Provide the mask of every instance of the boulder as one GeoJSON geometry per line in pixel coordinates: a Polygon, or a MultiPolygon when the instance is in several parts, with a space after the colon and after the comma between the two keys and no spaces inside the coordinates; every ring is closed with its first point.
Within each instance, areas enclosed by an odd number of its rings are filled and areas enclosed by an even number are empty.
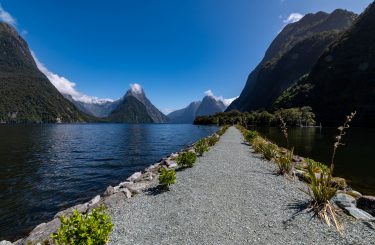
{"type": "Polygon", "coordinates": [[[150,172],[146,172],[143,174],[138,178],[133,182],[150,181],[153,179],[153,174],[150,172]]]}
{"type": "Polygon", "coordinates": [[[355,209],[356,202],[355,198],[347,194],[341,193],[337,193],[333,198],[332,200],[335,204],[341,208],[354,207],[355,209]]]}
{"type": "Polygon", "coordinates": [[[121,191],[125,194],[126,198],[131,198],[132,196],[132,194],[129,189],[125,188],[121,189],[121,191]]]}
{"type": "Polygon", "coordinates": [[[357,201],[357,207],[364,210],[365,211],[374,216],[375,216],[375,197],[373,196],[361,196],[357,201]]]}
{"type": "Polygon", "coordinates": [[[142,173],[140,172],[136,172],[134,173],[129,177],[125,180],[132,182],[139,178],[140,176],[141,178],[142,173]]]}
{"type": "Polygon", "coordinates": [[[128,188],[134,184],[135,183],[127,181],[126,182],[122,182],[118,185],[122,188],[128,188]]]}
{"type": "Polygon", "coordinates": [[[11,245],[14,244],[8,241],[2,240],[4,241],[0,241],[0,245],[11,245]]]}
{"type": "Polygon", "coordinates": [[[362,195],[362,194],[357,191],[354,190],[348,191],[345,193],[357,199],[363,196],[362,195]]]}
{"type": "Polygon", "coordinates": [[[370,214],[362,210],[355,207],[346,207],[345,209],[349,214],[355,218],[360,220],[371,221],[375,221],[375,217],[374,217],[370,214]]]}
{"type": "Polygon", "coordinates": [[[173,168],[177,168],[178,166],[178,164],[177,163],[173,161],[174,162],[171,162],[168,166],[168,168],[172,169],[173,168]]]}
{"type": "Polygon", "coordinates": [[[88,202],[88,204],[89,208],[94,207],[98,205],[100,201],[100,195],[98,195],[96,196],[88,202]]]}
{"type": "Polygon", "coordinates": [[[332,184],[338,188],[338,189],[342,190],[346,188],[347,186],[346,180],[343,178],[337,177],[333,177],[331,180],[332,184]]]}
{"type": "Polygon", "coordinates": [[[178,157],[180,155],[176,153],[172,153],[170,157],[172,159],[174,159],[178,157]]]}
{"type": "Polygon", "coordinates": [[[134,183],[131,185],[126,187],[131,193],[138,194],[142,192],[143,190],[147,189],[150,185],[150,183],[148,182],[136,182],[138,183],[134,183]]]}
{"type": "Polygon", "coordinates": [[[88,203],[83,203],[85,204],[79,204],[75,206],[69,208],[61,211],[57,213],[54,217],[54,218],[58,218],[64,216],[64,217],[68,217],[72,215],[74,211],[75,210],[76,210],[80,213],[86,213],[89,207],[88,203]]]}
{"type": "Polygon", "coordinates": [[[115,193],[115,188],[111,186],[108,186],[106,190],[103,195],[105,197],[112,195],[115,193]]]}
{"type": "Polygon", "coordinates": [[[61,224],[59,219],[57,218],[56,218],[51,221],[47,223],[42,223],[32,230],[28,237],[22,239],[22,244],[36,244],[40,242],[40,243],[45,244],[52,244],[52,239],[50,238],[50,234],[57,232],[57,231],[61,224]],[[51,243],[46,243],[49,241],[51,243]]]}

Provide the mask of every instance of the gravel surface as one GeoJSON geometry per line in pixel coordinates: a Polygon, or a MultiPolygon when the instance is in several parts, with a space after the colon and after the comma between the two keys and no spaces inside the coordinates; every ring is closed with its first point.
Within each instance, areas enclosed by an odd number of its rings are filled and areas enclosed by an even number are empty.
{"type": "Polygon", "coordinates": [[[301,192],[300,188],[306,188],[302,182],[289,180],[284,177],[275,175],[275,165],[262,159],[259,155],[254,154],[249,146],[243,143],[242,135],[236,128],[231,127],[214,147],[197,161],[197,165],[193,168],[177,172],[177,183],[167,192],[160,193],[152,191],[145,192],[130,199],[120,197],[111,199],[107,202],[115,226],[110,238],[110,244],[375,244],[375,233],[374,224],[360,222],[343,215],[344,233],[341,237],[334,229],[330,228],[305,210],[308,200],[307,196],[301,192]]]}

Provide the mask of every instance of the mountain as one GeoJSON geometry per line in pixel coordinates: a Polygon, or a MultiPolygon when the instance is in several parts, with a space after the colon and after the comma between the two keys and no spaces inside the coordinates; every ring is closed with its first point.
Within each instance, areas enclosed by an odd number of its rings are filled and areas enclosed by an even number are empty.
{"type": "Polygon", "coordinates": [[[137,84],[133,85],[132,84],[132,88],[128,90],[124,97],[120,100],[118,106],[109,114],[108,119],[113,122],[134,123],[166,123],[169,119],[154,106],[147,98],[142,88],[137,84]]]}
{"type": "Polygon", "coordinates": [[[201,101],[198,101],[190,103],[186,108],[185,108],[172,112],[167,116],[171,119],[171,123],[192,123],[194,120],[196,116],[196,112],[199,107],[201,103],[201,101]]]}
{"type": "Polygon", "coordinates": [[[113,101],[105,100],[100,100],[89,102],[91,103],[76,100],[70,95],[64,94],[64,97],[70,101],[81,111],[85,113],[99,118],[103,118],[108,117],[111,112],[119,105],[120,101],[120,100],[113,101]]]}
{"type": "Polygon", "coordinates": [[[237,109],[241,111],[248,111],[260,109],[268,109],[282,92],[293,84],[298,79],[310,71],[323,52],[332,42],[338,38],[343,31],[349,28],[357,17],[354,13],[339,9],[329,14],[324,12],[320,12],[313,14],[308,14],[299,21],[286,26],[275,39],[267,50],[264,57],[260,63],[250,74],[243,90],[239,98],[230,105],[227,110],[237,109]]]}
{"type": "Polygon", "coordinates": [[[27,44],[12,26],[5,23],[0,23],[0,122],[13,123],[28,123],[51,122],[83,122],[89,120],[89,117],[78,111],[76,107],[70,102],[64,98],[43,73],[39,71],[32,56],[27,44]]]}
{"type": "MultiPolygon", "coordinates": [[[[213,95],[206,95],[202,101],[198,101],[190,103],[187,107],[173,112],[168,115],[171,123],[193,123],[195,118],[198,116],[213,115],[218,112],[223,112],[228,107],[223,101],[223,99],[214,97],[213,95]]],[[[227,101],[231,101],[230,99],[227,101]]]]}
{"type": "Polygon", "coordinates": [[[221,100],[218,100],[211,96],[208,95],[204,97],[201,103],[196,112],[196,116],[201,116],[212,115],[218,112],[223,112],[227,108],[221,100]]]}
{"type": "Polygon", "coordinates": [[[350,28],[338,39],[334,41],[318,60],[312,69],[309,75],[304,77],[282,94],[276,102],[277,106],[293,106],[308,105],[312,107],[317,117],[317,121],[321,122],[325,125],[335,124],[344,120],[345,116],[352,111],[357,110],[358,114],[353,122],[362,125],[374,126],[375,120],[375,31],[374,27],[375,19],[375,3],[372,3],[350,28]]]}

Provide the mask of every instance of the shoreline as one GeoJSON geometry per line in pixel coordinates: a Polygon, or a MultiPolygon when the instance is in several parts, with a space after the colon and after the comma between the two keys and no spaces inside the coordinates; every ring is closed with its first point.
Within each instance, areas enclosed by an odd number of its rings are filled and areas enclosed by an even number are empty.
{"type": "Polygon", "coordinates": [[[79,213],[87,213],[105,203],[107,199],[118,193],[123,193],[126,198],[131,198],[154,185],[157,181],[157,178],[159,174],[159,168],[164,167],[169,169],[173,169],[177,168],[177,164],[175,160],[179,154],[189,151],[194,151],[194,145],[200,140],[216,135],[218,136],[218,132],[224,127],[220,127],[217,131],[204,137],[174,153],[172,153],[162,158],[157,162],[148,166],[142,170],[133,173],[123,181],[115,186],[108,186],[104,192],[104,193],[97,195],[90,200],[84,203],[78,204],[60,211],[56,213],[53,219],[47,222],[44,222],[36,226],[29,232],[27,236],[21,238],[13,242],[4,240],[0,242],[1,245],[6,244],[14,244],[18,245],[25,244],[33,244],[49,242],[51,243],[50,234],[57,232],[57,230],[60,226],[60,222],[59,217],[68,217],[73,214],[73,210],[77,209],[79,213]]]}

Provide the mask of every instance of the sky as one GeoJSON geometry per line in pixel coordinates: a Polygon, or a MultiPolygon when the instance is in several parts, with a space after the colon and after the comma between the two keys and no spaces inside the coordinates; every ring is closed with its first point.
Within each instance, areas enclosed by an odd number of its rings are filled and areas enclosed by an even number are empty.
{"type": "Polygon", "coordinates": [[[0,0],[0,19],[13,25],[28,43],[40,70],[46,75],[61,92],[70,94],[83,101],[92,101],[98,98],[117,99],[123,96],[132,83],[142,86],[148,98],[161,110],[165,113],[182,108],[208,94],[220,98],[234,98],[240,94],[252,69],[259,63],[269,45],[286,24],[297,21],[306,14],[321,11],[330,12],[340,7],[360,14],[372,1],[368,0],[186,0],[109,0],[105,1],[73,0],[58,1],[44,0],[0,0]]]}

